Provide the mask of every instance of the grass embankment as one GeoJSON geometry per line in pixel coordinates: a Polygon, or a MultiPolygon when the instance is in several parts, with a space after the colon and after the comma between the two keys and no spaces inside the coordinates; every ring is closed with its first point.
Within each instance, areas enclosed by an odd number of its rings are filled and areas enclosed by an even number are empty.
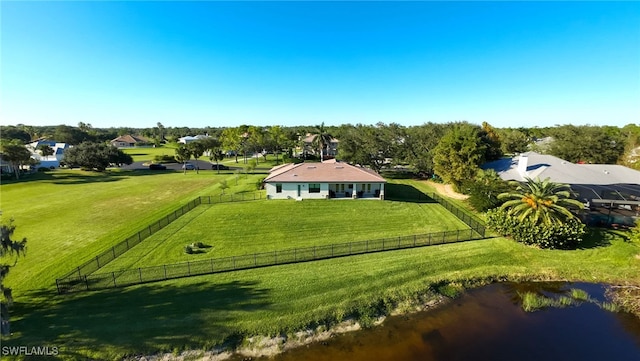
{"type": "MultiPolygon", "coordinates": [[[[310,326],[335,323],[349,316],[369,316],[409,300],[415,300],[438,283],[494,279],[537,279],[566,280],[640,285],[640,245],[626,241],[615,233],[599,233],[582,249],[572,251],[538,250],[501,238],[397,251],[188,278],[125,288],[58,296],[52,293],[52,279],[75,265],[116,243],[149,220],[153,220],[198,195],[218,194],[214,173],[189,174],[115,175],[113,180],[107,180],[111,176],[61,172],[57,178],[1,186],[4,216],[15,216],[19,235],[30,238],[28,255],[20,261],[9,280],[14,289],[15,299],[11,337],[3,341],[3,345],[57,345],[66,359],[92,358],[101,359],[121,359],[123,355],[213,347],[223,343],[238,344],[246,336],[258,334],[270,335],[291,332],[310,326]],[[40,201],[43,192],[48,197],[46,204],[40,201]],[[154,195],[159,197],[149,202],[144,201],[154,195]]],[[[382,217],[364,209],[358,218],[382,217]]],[[[404,184],[422,188],[422,183],[403,180],[404,184]]],[[[251,220],[258,226],[270,227],[256,217],[251,220]]],[[[272,203],[264,202],[264,215],[268,214],[272,203]]],[[[253,187],[251,176],[245,187],[253,187]]],[[[319,224],[314,232],[325,232],[319,224]]],[[[385,222],[379,222],[379,229],[385,229],[385,222]]],[[[374,205],[375,201],[355,201],[374,205]]]]}

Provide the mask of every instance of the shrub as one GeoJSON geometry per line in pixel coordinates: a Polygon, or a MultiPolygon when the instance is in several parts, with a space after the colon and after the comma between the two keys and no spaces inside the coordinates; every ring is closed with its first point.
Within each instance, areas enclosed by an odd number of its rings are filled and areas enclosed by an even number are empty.
{"type": "Polygon", "coordinates": [[[46,167],[40,167],[36,170],[39,172],[47,172],[51,170],[50,168],[46,167]]]}
{"type": "Polygon", "coordinates": [[[520,221],[514,217],[508,215],[506,211],[499,209],[489,210],[486,214],[487,225],[496,232],[504,236],[513,238],[515,241],[530,245],[535,245],[541,248],[562,249],[574,248],[581,243],[585,234],[585,225],[575,218],[572,218],[561,224],[553,224],[549,225],[543,224],[536,225],[527,220],[520,221]]]}
{"type": "Polygon", "coordinates": [[[204,246],[205,245],[201,242],[195,242],[194,245],[196,248],[203,248],[204,246]]]}
{"type": "Polygon", "coordinates": [[[174,156],[170,155],[155,155],[153,161],[154,159],[154,163],[175,163],[176,161],[174,156]]]}
{"type": "Polygon", "coordinates": [[[193,246],[192,245],[189,245],[185,246],[185,253],[189,254],[193,254],[194,252],[193,246]]]}

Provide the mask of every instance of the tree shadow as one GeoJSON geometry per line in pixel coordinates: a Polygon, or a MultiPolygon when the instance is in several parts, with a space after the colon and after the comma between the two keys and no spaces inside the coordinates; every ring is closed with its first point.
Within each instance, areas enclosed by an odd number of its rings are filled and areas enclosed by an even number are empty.
{"type": "Polygon", "coordinates": [[[435,203],[437,202],[427,195],[416,188],[410,185],[403,184],[387,183],[385,186],[385,200],[408,202],[417,203],[435,203]]]}
{"type": "MultiPolygon", "coordinates": [[[[611,245],[611,241],[617,237],[609,230],[605,228],[588,227],[586,235],[584,237],[582,242],[578,245],[577,249],[589,249],[602,247],[606,247],[611,245]]],[[[628,239],[628,237],[625,238],[628,239]]]]}
{"type": "Polygon", "coordinates": [[[168,170],[161,171],[145,170],[106,170],[102,172],[92,171],[60,171],[42,172],[31,174],[17,180],[3,180],[1,184],[12,184],[33,182],[37,181],[50,183],[58,185],[68,185],[94,183],[100,183],[115,182],[127,178],[135,176],[152,176],[158,174],[162,174],[170,172],[174,173],[176,171],[168,170]]]}
{"type": "Polygon", "coordinates": [[[258,282],[247,282],[235,281],[216,284],[209,278],[204,282],[182,285],[177,282],[158,283],[126,288],[119,288],[93,292],[86,292],[64,295],[55,295],[50,291],[34,291],[24,297],[29,302],[16,302],[12,310],[13,321],[11,327],[14,334],[2,343],[8,346],[26,345],[31,346],[49,345],[58,347],[61,359],[87,359],[87,350],[107,350],[121,358],[127,354],[137,353],[152,354],[177,350],[210,348],[221,345],[236,347],[242,338],[237,328],[230,328],[244,313],[261,310],[271,307],[268,298],[269,290],[259,287],[258,282]]]}

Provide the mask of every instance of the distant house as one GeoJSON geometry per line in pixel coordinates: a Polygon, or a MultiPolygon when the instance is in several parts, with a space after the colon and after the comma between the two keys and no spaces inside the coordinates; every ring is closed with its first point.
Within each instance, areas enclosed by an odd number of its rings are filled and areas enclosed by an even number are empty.
{"type": "Polygon", "coordinates": [[[70,145],[66,143],[62,143],[51,140],[42,139],[32,142],[25,147],[31,152],[31,158],[32,158],[39,162],[38,166],[41,167],[52,168],[56,168],[60,166],[60,163],[64,157],[65,151],[70,148],[70,145]],[[39,149],[45,145],[51,147],[53,151],[53,155],[43,156],[39,149]]]}
{"type": "MultiPolygon", "coordinates": [[[[313,143],[318,135],[308,133],[300,139],[303,146],[298,147],[298,154],[309,154],[314,155],[319,157],[319,148],[313,143]]],[[[339,140],[332,137],[330,142],[323,151],[323,156],[336,157],[338,149],[339,140]]]]}
{"type": "Polygon", "coordinates": [[[384,187],[386,180],[372,170],[332,160],[321,163],[311,163],[285,164],[272,169],[268,177],[264,181],[268,199],[317,199],[340,198],[373,198],[384,199],[384,187]]]}
{"type": "Polygon", "coordinates": [[[527,152],[511,158],[505,158],[487,163],[482,168],[495,170],[503,180],[513,180],[522,182],[527,178],[544,180],[548,178],[553,182],[566,184],[570,185],[573,197],[583,202],[592,212],[592,217],[597,219],[603,223],[633,224],[634,220],[640,218],[640,172],[621,165],[601,164],[577,164],[549,155],[540,154],[535,152],[527,152]],[[598,218],[596,213],[601,213],[598,218]]]}
{"type": "Polygon", "coordinates": [[[209,136],[207,135],[198,135],[194,136],[188,136],[182,137],[178,139],[178,143],[186,144],[199,140],[209,138],[209,136]]]}
{"type": "Polygon", "coordinates": [[[149,140],[143,137],[130,135],[123,135],[116,138],[110,141],[110,144],[118,148],[124,148],[133,147],[149,143],[149,140]]]}

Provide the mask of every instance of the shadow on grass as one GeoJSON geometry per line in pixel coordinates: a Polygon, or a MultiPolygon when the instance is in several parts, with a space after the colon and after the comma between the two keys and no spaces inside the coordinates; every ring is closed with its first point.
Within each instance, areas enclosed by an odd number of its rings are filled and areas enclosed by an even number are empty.
{"type": "Polygon", "coordinates": [[[589,249],[593,248],[606,247],[611,245],[611,241],[617,238],[620,238],[628,242],[628,236],[623,235],[618,232],[613,232],[612,230],[604,228],[596,228],[588,227],[587,232],[584,238],[582,243],[576,248],[581,249],[589,249]]]}
{"type": "Polygon", "coordinates": [[[175,171],[169,170],[160,171],[140,170],[106,170],[102,172],[90,171],[63,170],[63,171],[42,172],[26,175],[18,180],[12,180],[2,181],[3,184],[10,184],[25,183],[37,181],[42,181],[60,185],[68,185],[94,183],[101,183],[114,182],[134,176],[149,176],[159,174],[173,173],[175,171]]]}
{"type": "Polygon", "coordinates": [[[410,185],[402,184],[387,183],[385,186],[385,199],[392,201],[399,201],[417,203],[435,203],[437,202],[416,188],[410,185]]]}
{"type": "Polygon", "coordinates": [[[15,320],[10,326],[15,334],[2,343],[8,346],[26,345],[31,346],[47,345],[57,346],[60,351],[60,359],[88,359],[83,350],[107,351],[118,358],[135,353],[152,354],[176,350],[210,348],[216,345],[236,346],[243,338],[238,329],[231,328],[241,314],[269,308],[268,296],[269,290],[258,287],[258,282],[241,282],[237,281],[215,284],[212,277],[207,277],[206,282],[178,285],[174,282],[58,296],[48,291],[25,295],[26,303],[16,302],[12,310],[12,315],[15,320]]]}

